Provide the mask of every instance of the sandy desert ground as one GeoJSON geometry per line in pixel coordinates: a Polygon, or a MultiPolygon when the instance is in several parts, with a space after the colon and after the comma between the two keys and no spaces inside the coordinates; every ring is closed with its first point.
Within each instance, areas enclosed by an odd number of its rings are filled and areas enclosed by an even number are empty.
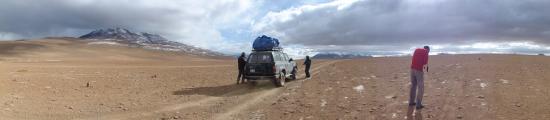
{"type": "Polygon", "coordinates": [[[343,60],[313,60],[313,78],[308,80],[303,79],[303,74],[299,74],[299,80],[291,81],[283,88],[276,88],[268,81],[261,82],[255,86],[247,84],[236,85],[236,61],[231,58],[200,57],[181,53],[149,50],[113,45],[92,44],[77,40],[61,40],[45,39],[29,41],[5,41],[0,43],[0,119],[45,119],[108,120],[125,119],[129,120],[142,119],[183,119],[187,120],[214,119],[226,120],[231,119],[305,120],[364,119],[420,119],[447,120],[454,119],[477,120],[516,120],[521,119],[544,120],[550,119],[550,57],[517,55],[444,55],[430,56],[430,72],[426,73],[424,102],[427,108],[417,111],[407,106],[409,83],[409,71],[410,57],[395,57],[343,60]]]}

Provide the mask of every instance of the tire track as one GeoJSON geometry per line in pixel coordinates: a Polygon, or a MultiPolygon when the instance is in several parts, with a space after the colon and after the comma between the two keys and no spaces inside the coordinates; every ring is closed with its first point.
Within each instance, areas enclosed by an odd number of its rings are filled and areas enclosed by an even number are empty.
{"type": "MultiPolygon", "coordinates": [[[[182,103],[178,104],[174,104],[162,107],[162,108],[150,111],[139,111],[127,113],[106,115],[107,116],[100,116],[85,118],[78,118],[74,120],[104,120],[102,119],[115,120],[138,119],[143,117],[152,116],[156,114],[180,110],[195,107],[210,107],[208,106],[200,106],[203,105],[207,105],[207,104],[226,99],[230,96],[251,92],[250,90],[245,87],[241,87],[231,91],[227,93],[222,95],[222,97],[218,97],[210,96],[209,97],[193,101],[189,101],[182,103]]],[[[246,98],[252,98],[240,102],[233,107],[230,108],[229,111],[215,115],[214,118],[217,119],[227,119],[233,115],[239,112],[248,108],[252,105],[254,105],[258,103],[264,98],[275,95],[281,91],[282,91],[284,87],[280,88],[275,88],[268,90],[260,91],[259,95],[254,95],[246,98]]],[[[319,73],[319,69],[334,63],[339,62],[339,60],[334,61],[324,62],[317,67],[312,69],[312,75],[319,73]]],[[[285,85],[288,87],[295,86],[299,86],[302,82],[295,81],[297,82],[290,82],[285,85]]],[[[304,74],[300,74],[299,78],[300,77],[304,77],[304,74]]]]}
{"type": "Polygon", "coordinates": [[[57,68],[99,68],[97,67],[104,68],[203,68],[220,67],[235,67],[235,65],[201,65],[181,66],[177,65],[169,66],[70,66],[64,65],[66,66],[47,65],[44,65],[40,66],[32,66],[35,67],[40,67],[57,68]]]}
{"type": "MultiPolygon", "coordinates": [[[[285,89],[279,88],[275,88],[277,89],[272,89],[261,94],[262,95],[254,96],[250,96],[253,98],[246,101],[242,101],[241,104],[239,104],[234,107],[230,108],[230,110],[220,114],[216,115],[215,115],[214,119],[217,120],[221,120],[234,119],[233,115],[237,114],[242,111],[247,109],[254,105],[258,104],[259,103],[263,101],[261,100],[267,97],[268,97],[276,95],[284,90],[285,89]]],[[[312,76],[314,74],[318,74],[320,69],[328,65],[334,64],[335,63],[340,61],[338,60],[334,61],[327,62],[311,70],[313,72],[312,76]]],[[[287,84],[286,87],[300,87],[302,82],[303,84],[303,80],[299,82],[292,82],[287,84]]],[[[305,76],[306,75],[302,74],[298,77],[300,78],[305,76]]]]}
{"type": "MultiPolygon", "coordinates": [[[[202,99],[201,99],[194,101],[190,101],[178,104],[174,104],[162,107],[162,108],[154,110],[149,112],[145,111],[138,111],[129,113],[117,114],[110,115],[104,116],[92,117],[94,118],[78,119],[79,120],[122,120],[137,119],[141,117],[145,117],[150,116],[161,113],[175,111],[188,108],[195,107],[211,103],[217,101],[221,100],[225,97],[212,97],[214,96],[202,99]]],[[[223,96],[229,96],[242,93],[249,92],[244,88],[240,88],[222,95],[223,96]]]]}

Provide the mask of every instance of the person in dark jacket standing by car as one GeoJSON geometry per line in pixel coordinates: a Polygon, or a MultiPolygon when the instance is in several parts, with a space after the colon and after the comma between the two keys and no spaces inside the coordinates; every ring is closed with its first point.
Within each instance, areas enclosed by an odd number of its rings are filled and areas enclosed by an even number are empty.
{"type": "Polygon", "coordinates": [[[310,74],[310,70],[309,72],[311,65],[311,61],[309,57],[310,56],[306,56],[306,58],[303,64],[304,66],[305,64],[305,67],[304,71],[305,69],[306,78],[310,78],[311,77],[310,74]]]}
{"type": "Polygon", "coordinates": [[[246,82],[245,81],[244,71],[246,63],[246,59],[245,54],[243,51],[241,55],[238,59],[238,71],[239,69],[238,73],[237,84],[239,84],[239,82],[242,83],[246,82]]]}

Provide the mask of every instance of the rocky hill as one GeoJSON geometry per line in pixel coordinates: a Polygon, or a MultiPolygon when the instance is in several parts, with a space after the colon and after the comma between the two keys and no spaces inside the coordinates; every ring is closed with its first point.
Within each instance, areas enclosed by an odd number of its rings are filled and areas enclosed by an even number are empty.
{"type": "Polygon", "coordinates": [[[84,35],[80,36],[79,38],[83,39],[103,41],[109,41],[116,42],[122,44],[126,44],[130,46],[146,48],[147,49],[165,50],[168,51],[178,51],[185,52],[190,54],[206,56],[223,56],[224,54],[201,48],[169,40],[157,34],[145,33],[146,32],[136,33],[123,28],[109,28],[107,29],[102,29],[96,30],[84,35]]]}

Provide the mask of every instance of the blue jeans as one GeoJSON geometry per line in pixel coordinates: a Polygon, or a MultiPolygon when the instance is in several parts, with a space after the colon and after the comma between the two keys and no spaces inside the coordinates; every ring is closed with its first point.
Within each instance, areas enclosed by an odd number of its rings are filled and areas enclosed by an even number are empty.
{"type": "Polygon", "coordinates": [[[423,71],[415,70],[416,69],[411,69],[411,86],[409,103],[415,103],[415,97],[416,99],[416,106],[422,106],[422,100],[424,92],[424,84],[423,71]],[[417,91],[417,87],[418,89],[418,94],[417,91]]]}

